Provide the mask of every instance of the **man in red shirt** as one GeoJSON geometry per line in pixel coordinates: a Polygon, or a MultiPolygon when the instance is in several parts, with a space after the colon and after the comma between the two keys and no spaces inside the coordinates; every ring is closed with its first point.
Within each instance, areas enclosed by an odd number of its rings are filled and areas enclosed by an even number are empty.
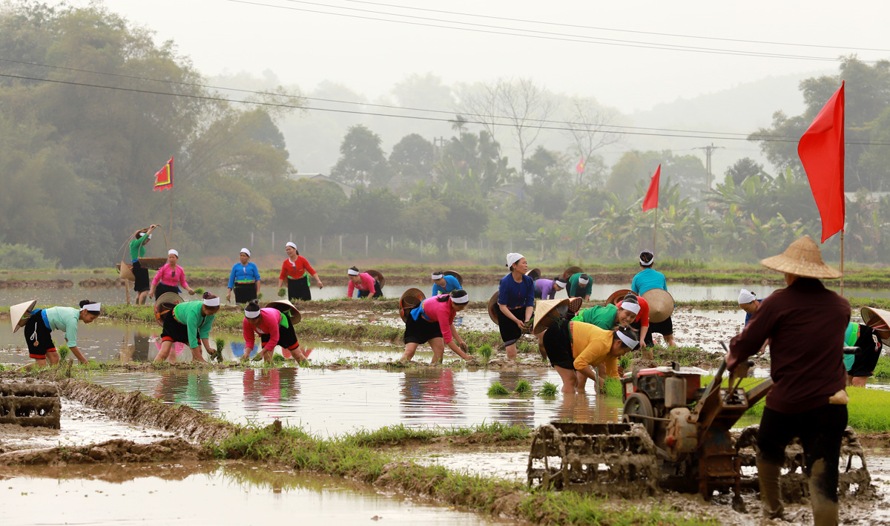
{"type": "Polygon", "coordinates": [[[766,298],[741,334],[731,340],[727,368],[731,371],[741,362],[759,351],[764,342],[769,339],[771,372],[774,385],[767,397],[759,430],[757,466],[764,516],[775,518],[782,516],[778,478],[785,459],[785,447],[795,436],[800,438],[804,452],[815,525],[838,524],[838,467],[841,441],[848,419],[843,354],[845,331],[851,315],[851,307],[848,301],[823,285],[819,278],[839,278],[841,273],[823,263],[819,247],[808,235],[791,243],[783,254],[762,260],[764,266],[784,273],[786,286],[766,298]]]}

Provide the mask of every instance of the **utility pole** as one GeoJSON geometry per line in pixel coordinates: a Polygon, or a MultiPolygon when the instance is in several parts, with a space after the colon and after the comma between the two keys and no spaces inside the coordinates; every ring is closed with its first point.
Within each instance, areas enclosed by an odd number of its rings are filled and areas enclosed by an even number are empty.
{"type": "Polygon", "coordinates": [[[717,149],[721,149],[725,147],[718,147],[711,143],[712,144],[707,146],[695,148],[692,149],[700,149],[705,150],[706,154],[706,161],[707,183],[707,190],[711,190],[712,172],[712,164],[711,160],[713,151],[717,149]]]}

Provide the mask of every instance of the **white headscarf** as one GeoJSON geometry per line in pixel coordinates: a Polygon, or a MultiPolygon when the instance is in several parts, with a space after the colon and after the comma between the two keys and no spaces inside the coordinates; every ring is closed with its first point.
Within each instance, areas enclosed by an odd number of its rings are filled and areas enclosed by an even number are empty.
{"type": "Polygon", "coordinates": [[[738,299],[738,303],[741,305],[750,303],[756,300],[756,294],[744,288],[740,290],[738,299]]]}
{"type": "Polygon", "coordinates": [[[519,253],[508,253],[506,257],[506,266],[509,268],[516,263],[521,259],[525,257],[519,253]]]}

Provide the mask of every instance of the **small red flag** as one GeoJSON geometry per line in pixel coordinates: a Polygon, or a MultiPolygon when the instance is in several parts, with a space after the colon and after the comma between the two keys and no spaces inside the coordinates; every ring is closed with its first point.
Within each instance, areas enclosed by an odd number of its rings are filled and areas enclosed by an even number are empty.
{"type": "Polygon", "coordinates": [[[841,86],[823,107],[799,141],[798,153],[808,178],[822,221],[822,242],[844,228],[845,210],[844,183],[844,109],[845,101],[843,81],[841,86]]]}
{"type": "Polygon", "coordinates": [[[174,160],[172,156],[161,170],[155,173],[155,181],[153,189],[155,191],[160,191],[170,189],[173,187],[173,164],[174,160]]]}
{"type": "Polygon", "coordinates": [[[583,173],[584,172],[585,164],[585,159],[583,155],[582,155],[579,161],[576,166],[576,171],[579,175],[583,173]]]}
{"type": "Polygon", "coordinates": [[[658,194],[661,164],[659,164],[652,178],[647,192],[642,205],[642,210],[645,211],[658,207],[658,194]]]}

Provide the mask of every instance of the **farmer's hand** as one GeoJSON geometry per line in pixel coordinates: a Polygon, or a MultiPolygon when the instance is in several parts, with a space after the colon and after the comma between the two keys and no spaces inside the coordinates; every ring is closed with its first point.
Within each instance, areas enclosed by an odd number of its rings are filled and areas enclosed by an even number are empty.
{"type": "Polygon", "coordinates": [[[318,287],[319,289],[323,289],[324,287],[323,282],[322,284],[321,280],[318,280],[318,287]]]}
{"type": "Polygon", "coordinates": [[[227,303],[230,302],[232,291],[230,288],[226,296],[226,301],[227,303]]]}

